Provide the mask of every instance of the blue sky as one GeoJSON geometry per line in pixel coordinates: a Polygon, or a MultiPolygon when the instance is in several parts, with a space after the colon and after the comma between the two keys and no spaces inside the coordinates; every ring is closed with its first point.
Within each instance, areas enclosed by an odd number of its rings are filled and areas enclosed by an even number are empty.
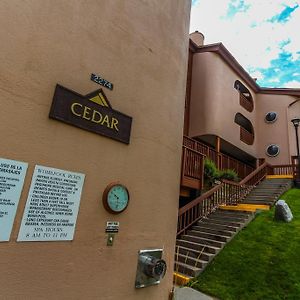
{"type": "Polygon", "coordinates": [[[190,32],[197,30],[203,33],[205,37],[205,44],[222,42],[238,61],[249,73],[252,77],[257,78],[257,83],[262,87],[279,87],[300,88],[300,1],[286,0],[192,0],[192,6],[190,32]]]}

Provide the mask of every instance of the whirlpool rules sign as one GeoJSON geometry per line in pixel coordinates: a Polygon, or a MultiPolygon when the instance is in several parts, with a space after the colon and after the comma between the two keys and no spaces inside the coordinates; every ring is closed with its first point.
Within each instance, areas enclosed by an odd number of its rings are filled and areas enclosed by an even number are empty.
{"type": "Polygon", "coordinates": [[[83,174],[52,168],[37,165],[35,168],[27,200],[17,241],[50,241],[73,240],[80,201],[85,175],[83,174]]]}

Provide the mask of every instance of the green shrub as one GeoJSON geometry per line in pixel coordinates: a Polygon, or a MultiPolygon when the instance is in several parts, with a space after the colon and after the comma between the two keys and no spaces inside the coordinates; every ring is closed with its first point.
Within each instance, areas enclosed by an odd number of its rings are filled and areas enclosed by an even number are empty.
{"type": "Polygon", "coordinates": [[[224,179],[232,181],[238,181],[238,174],[234,171],[236,170],[229,169],[225,169],[220,171],[219,172],[219,177],[220,179],[224,179]]]}
{"type": "Polygon", "coordinates": [[[205,159],[204,164],[204,179],[206,183],[210,186],[212,186],[215,180],[217,180],[219,177],[219,171],[214,162],[215,161],[213,161],[209,159],[205,159]]]}
{"type": "Polygon", "coordinates": [[[232,181],[238,181],[238,175],[235,171],[235,170],[230,169],[218,170],[217,166],[216,166],[215,162],[210,159],[205,159],[204,164],[204,179],[206,187],[209,188],[213,186],[216,180],[224,179],[232,181]]]}

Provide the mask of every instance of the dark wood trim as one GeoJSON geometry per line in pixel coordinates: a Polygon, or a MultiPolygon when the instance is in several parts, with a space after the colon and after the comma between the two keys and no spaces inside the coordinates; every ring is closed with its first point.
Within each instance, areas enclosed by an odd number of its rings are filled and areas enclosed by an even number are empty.
{"type": "Polygon", "coordinates": [[[186,91],[185,102],[184,121],[184,135],[188,135],[189,133],[190,112],[190,107],[191,93],[192,79],[192,75],[193,57],[193,53],[190,49],[189,51],[188,62],[187,76],[186,91]]]}

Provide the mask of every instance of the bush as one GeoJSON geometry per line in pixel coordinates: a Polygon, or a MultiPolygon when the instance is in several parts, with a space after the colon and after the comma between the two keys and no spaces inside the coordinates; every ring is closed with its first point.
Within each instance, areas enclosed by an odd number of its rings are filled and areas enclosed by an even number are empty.
{"type": "Polygon", "coordinates": [[[215,162],[209,159],[205,159],[204,164],[204,178],[205,184],[208,188],[213,186],[216,180],[224,179],[232,181],[238,181],[238,176],[235,170],[230,169],[218,170],[217,166],[216,166],[215,162]]]}
{"type": "Polygon", "coordinates": [[[209,186],[212,186],[215,180],[219,179],[219,177],[220,173],[215,164],[214,161],[213,161],[209,159],[205,159],[204,164],[204,179],[209,186]]]}
{"type": "Polygon", "coordinates": [[[220,171],[219,172],[219,177],[220,179],[224,179],[232,181],[238,181],[238,174],[234,171],[236,170],[229,169],[225,169],[220,171]]]}

